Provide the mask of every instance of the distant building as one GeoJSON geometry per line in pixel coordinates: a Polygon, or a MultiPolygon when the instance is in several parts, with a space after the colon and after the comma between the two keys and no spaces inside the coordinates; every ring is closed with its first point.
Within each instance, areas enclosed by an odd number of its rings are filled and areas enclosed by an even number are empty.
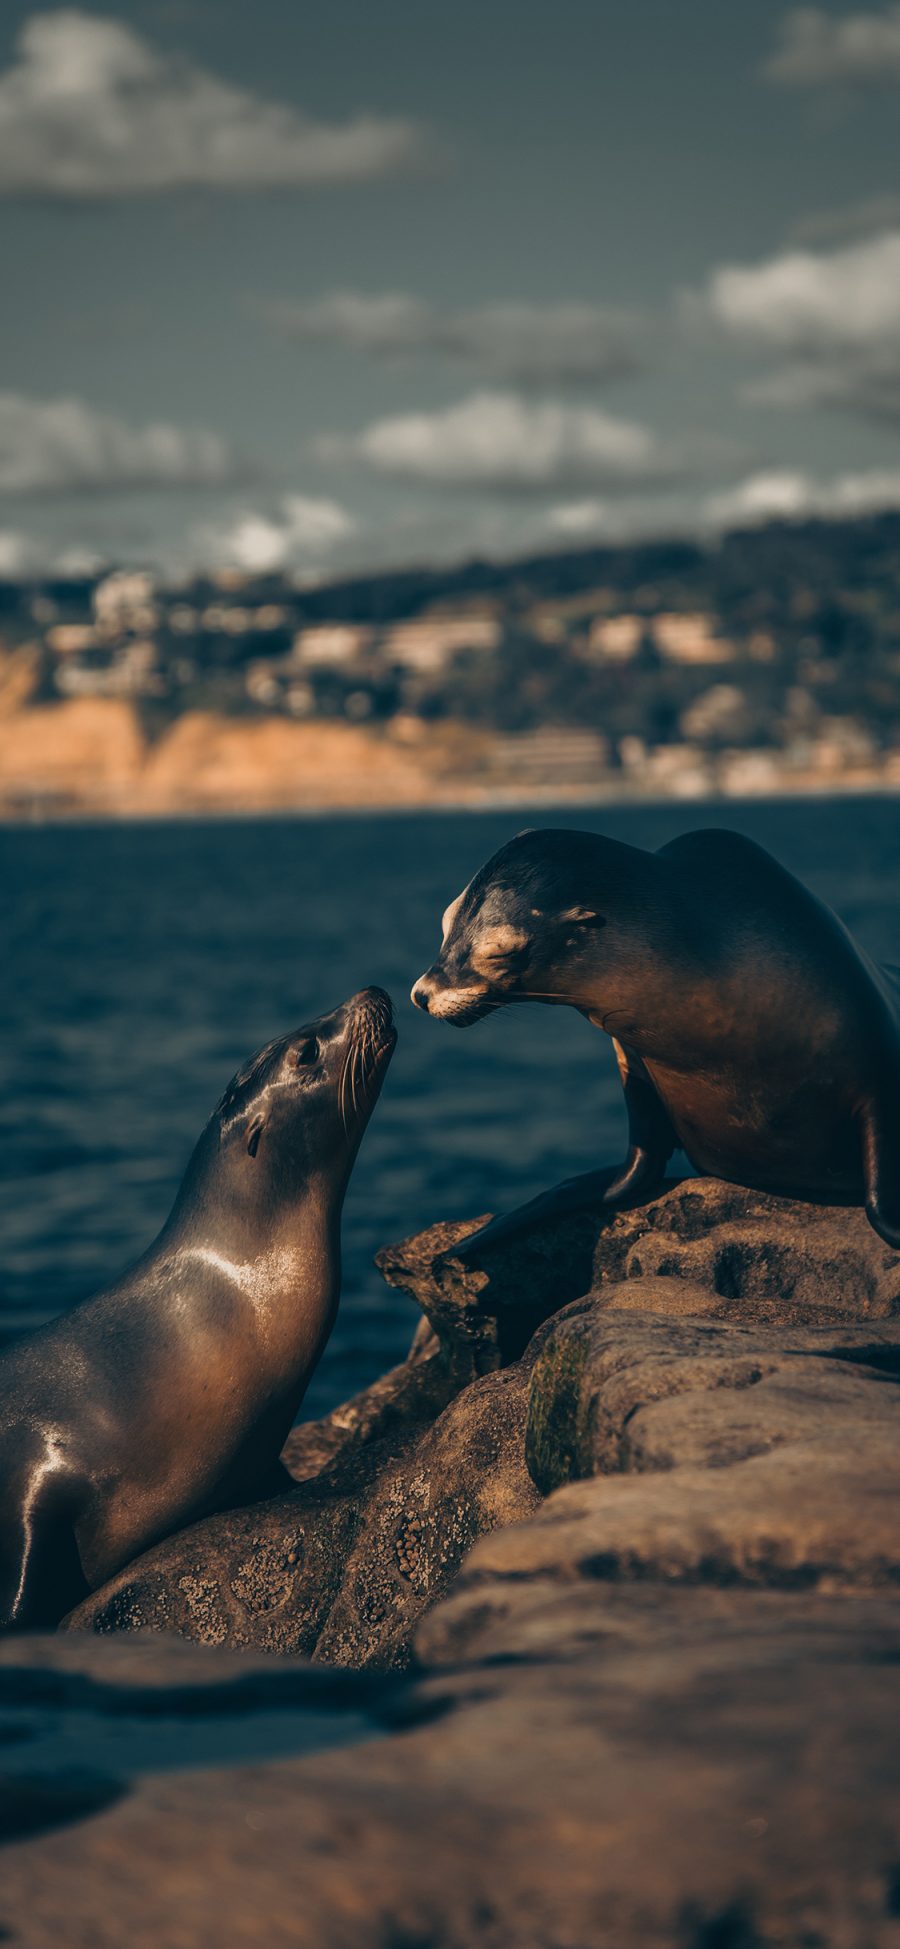
{"type": "Polygon", "coordinates": [[[156,602],[156,584],[154,576],[147,570],[118,570],[104,577],[93,590],[92,604],[95,623],[99,633],[110,639],[129,633],[137,634],[152,630],[158,625],[159,617],[156,602]]]}
{"type": "Polygon", "coordinates": [[[842,771],[864,768],[872,764],[878,755],[874,737],[858,720],[847,717],[823,717],[820,721],[813,742],[811,756],[816,770],[839,775],[842,771]]]}
{"type": "Polygon", "coordinates": [[[284,628],[288,621],[288,612],[283,606],[271,603],[254,606],[220,603],[210,604],[202,613],[201,620],[203,627],[213,632],[220,632],[235,638],[249,635],[270,634],[284,628]]]}
{"type": "Polygon", "coordinates": [[[174,634],[189,635],[198,633],[201,627],[201,612],[191,604],[178,602],[172,605],[167,612],[166,620],[168,627],[174,634]]]}
{"type": "Polygon", "coordinates": [[[713,780],[706,756],[696,745],[675,743],[657,746],[647,752],[640,776],[642,785],[661,790],[668,796],[688,799],[705,797],[712,788],[713,780]]]}
{"type": "Polygon", "coordinates": [[[276,707],[280,704],[283,694],[283,685],[278,676],[268,663],[259,662],[250,665],[246,670],[245,679],[246,694],[251,701],[265,707],[276,707]]]}
{"type": "Polygon", "coordinates": [[[135,639],[117,652],[103,645],[68,656],[56,674],[56,687],[62,695],[136,697],[162,695],[165,689],[165,681],[159,668],[157,647],[153,639],[135,639]]]}
{"type": "Polygon", "coordinates": [[[716,620],[710,614],[702,612],[688,613],[664,612],[649,618],[649,628],[655,646],[661,656],[670,661],[685,664],[719,664],[733,661],[735,653],[733,643],[715,634],[716,620]]]}
{"type": "Polygon", "coordinates": [[[206,605],[200,615],[200,625],[203,630],[210,634],[224,633],[228,631],[228,618],[233,612],[233,606],[219,601],[206,605]]]}
{"type": "Polygon", "coordinates": [[[472,611],[464,613],[431,613],[413,620],[396,624],[386,633],[381,645],[382,656],[390,664],[423,672],[440,671],[453,654],[462,650],[493,651],[500,642],[503,626],[495,614],[472,611]]]}
{"type": "Polygon", "coordinates": [[[608,771],[610,756],[609,740],[595,731],[555,727],[496,738],[492,755],[496,765],[507,767],[524,780],[554,778],[564,779],[568,776],[598,776],[608,771]]]}
{"type": "Polygon", "coordinates": [[[371,627],[345,624],[326,624],[308,627],[298,632],[294,639],[292,653],[294,661],[307,668],[337,668],[355,663],[371,646],[374,633],[371,627]]]}
{"type": "Polygon", "coordinates": [[[552,646],[565,644],[569,633],[567,620],[556,605],[538,604],[525,613],[523,621],[529,633],[538,640],[552,646]]]}
{"type": "Polygon", "coordinates": [[[45,641],[53,656],[64,657],[80,653],[96,647],[98,640],[97,632],[93,625],[88,623],[59,623],[46,630],[45,641]]]}
{"type": "Polygon", "coordinates": [[[591,625],[588,640],[588,651],[593,656],[616,662],[625,662],[634,658],[640,649],[646,630],[645,619],[638,615],[627,613],[614,616],[595,618],[591,625]]]}
{"type": "Polygon", "coordinates": [[[724,752],[717,765],[717,779],[720,789],[729,796],[737,797],[766,795],[776,791],[783,782],[784,777],[783,762],[777,752],[760,750],[724,752]]]}
{"type": "Polygon", "coordinates": [[[740,740],[746,736],[750,720],[746,694],[736,685],[725,682],[711,686],[694,699],[681,715],[679,728],[687,741],[729,743],[740,740]]]}
{"type": "Polygon", "coordinates": [[[309,684],[295,681],[288,685],[285,695],[286,706],[293,716],[309,716],[315,712],[316,704],[315,692],[309,684]]]}

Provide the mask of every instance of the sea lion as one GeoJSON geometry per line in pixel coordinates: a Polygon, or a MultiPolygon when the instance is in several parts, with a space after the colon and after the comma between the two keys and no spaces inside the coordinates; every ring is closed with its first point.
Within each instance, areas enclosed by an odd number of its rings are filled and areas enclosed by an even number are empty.
{"type": "Polygon", "coordinates": [[[340,1295],[340,1217],[346,1186],[396,1040],[389,997],[372,987],[298,1031],[267,1044],[236,1074],[199,1138],[168,1221],[149,1251],[118,1282],[19,1344],[0,1363],[0,1628],[53,1626],[80,1600],[149,1546],[204,1514],[253,1499],[289,1479],[278,1463],[280,1451],[333,1324],[340,1295]]]}
{"type": "Polygon", "coordinates": [[[465,1026],[505,1003],[533,1000],[573,1006],[613,1038],[629,1119],[629,1151],[622,1167],[576,1177],[477,1233],[464,1250],[518,1236],[550,1216],[597,1203],[620,1209],[646,1201],[658,1191],[670,1153],[680,1147],[697,1171],[762,1191],[822,1202],[864,1204],[871,1224],[890,1246],[900,1249],[900,971],[872,964],[835,915],[759,845],[728,830],[706,829],[684,835],[651,853],[590,832],[528,830],[500,849],[445,912],[440,955],[412,989],[413,1003],[442,1020],[465,1026]]]}

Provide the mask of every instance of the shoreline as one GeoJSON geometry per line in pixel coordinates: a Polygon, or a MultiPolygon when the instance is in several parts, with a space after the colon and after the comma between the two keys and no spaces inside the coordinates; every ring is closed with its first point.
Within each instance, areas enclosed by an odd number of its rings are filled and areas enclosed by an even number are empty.
{"type": "Polygon", "coordinates": [[[310,822],[326,819],[347,820],[471,814],[477,816],[494,811],[546,809],[564,811],[581,809],[648,810],[684,807],[773,806],[840,799],[849,803],[900,798],[900,780],[845,780],[815,781],[754,793],[717,790],[701,793],[606,791],[593,788],[565,791],[554,785],[529,790],[483,791],[418,801],[348,802],[289,805],[271,803],[252,806],[171,806],[157,809],[138,806],[131,808],[75,807],[65,811],[24,810],[19,812],[0,806],[0,831],[89,827],[191,825],[310,822]]]}

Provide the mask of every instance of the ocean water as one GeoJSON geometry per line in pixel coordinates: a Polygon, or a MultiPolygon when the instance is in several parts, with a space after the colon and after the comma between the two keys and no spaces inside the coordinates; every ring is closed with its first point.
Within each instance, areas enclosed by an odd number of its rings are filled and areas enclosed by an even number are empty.
{"type": "Polygon", "coordinates": [[[344,1213],[344,1294],[335,1332],[305,1401],[303,1415],[318,1414],[362,1387],[406,1351],[419,1315],[410,1301],[385,1287],[371,1261],[376,1248],[436,1220],[509,1208],[568,1174],[620,1156],[626,1130],[611,1043],[572,1011],[531,1005],[502,1011],[463,1032],[430,1021],[407,1002],[410,984],[436,952],[443,908],[495,848],[525,824],[575,825],[650,847],[700,824],[728,825],[761,841],[835,907],[870,953],[900,962],[900,804],[885,798],[744,805],[442,814],[0,829],[0,880],[7,937],[0,1127],[4,1188],[0,1270],[0,1334],[28,1330],[111,1280],[150,1243],[166,1215],[193,1144],[230,1075],[257,1045],[306,1021],[369,982],[387,987],[396,1004],[399,1045],[360,1153],[344,1213]]]}

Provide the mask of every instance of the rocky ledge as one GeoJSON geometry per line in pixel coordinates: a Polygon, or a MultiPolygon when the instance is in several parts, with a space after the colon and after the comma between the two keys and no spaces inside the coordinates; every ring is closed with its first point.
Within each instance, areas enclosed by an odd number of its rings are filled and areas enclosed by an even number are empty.
{"type": "Polygon", "coordinates": [[[269,1501],[203,1522],[149,1552],[77,1610],[54,1640],[8,1641],[0,1650],[0,1829],[6,1839],[0,1930],[20,1944],[306,1945],[346,1949],[800,1949],[900,1949],[900,1769],[896,1673],[900,1646],[900,1262],[856,1212],[795,1205],[698,1179],[669,1186],[651,1206],[613,1219],[571,1218],[465,1268],[452,1251],[473,1225],[442,1225],[379,1256],[383,1274],[423,1310],[408,1361],[325,1421],[296,1429],[284,1455],[296,1486],[269,1501]]]}

